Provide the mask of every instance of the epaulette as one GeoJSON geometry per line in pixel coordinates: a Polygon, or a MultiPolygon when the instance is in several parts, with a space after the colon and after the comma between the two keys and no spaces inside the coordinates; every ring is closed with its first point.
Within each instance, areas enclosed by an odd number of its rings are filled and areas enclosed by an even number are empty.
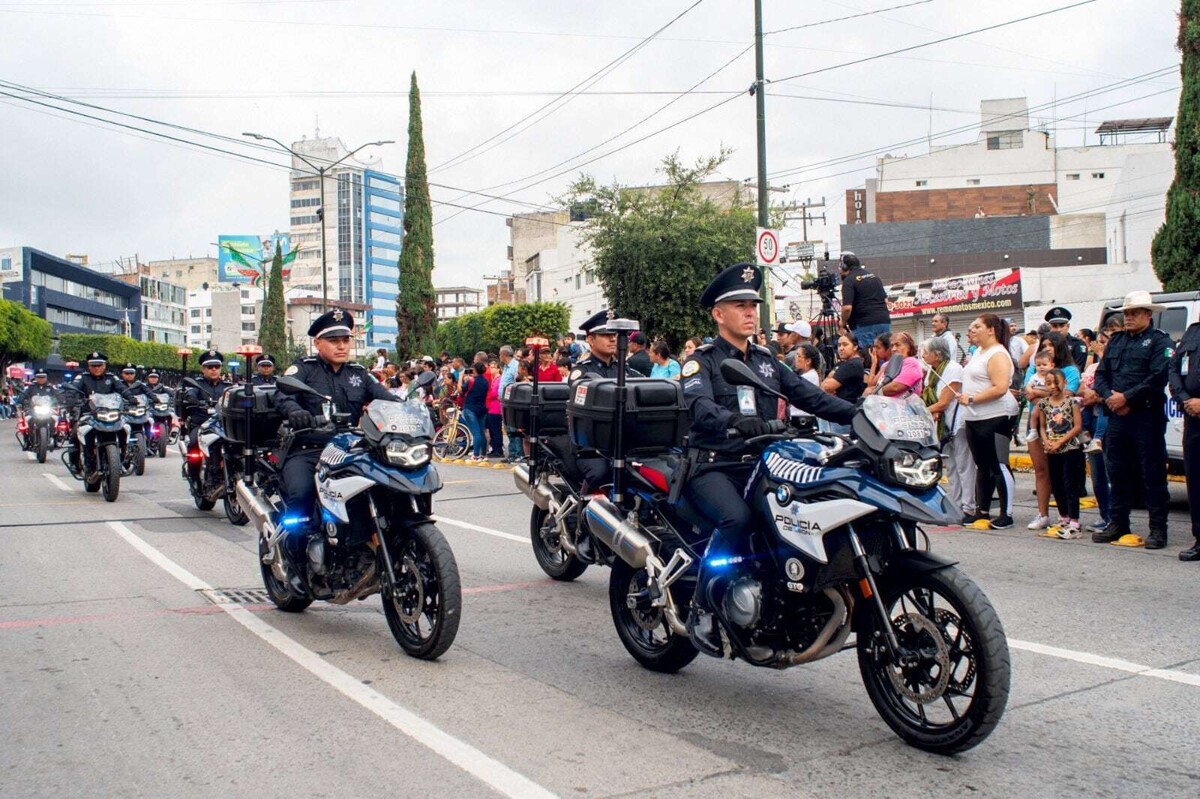
{"type": "Polygon", "coordinates": [[[366,367],[360,363],[356,362],[348,362],[346,365],[354,369],[362,371],[366,369],[366,367]]]}
{"type": "Polygon", "coordinates": [[[703,344],[697,347],[696,350],[698,352],[707,352],[713,349],[715,345],[712,342],[707,344],[703,344]]]}
{"type": "Polygon", "coordinates": [[[317,362],[318,358],[317,356],[305,356],[300,359],[300,362],[305,363],[313,363],[317,362]]]}

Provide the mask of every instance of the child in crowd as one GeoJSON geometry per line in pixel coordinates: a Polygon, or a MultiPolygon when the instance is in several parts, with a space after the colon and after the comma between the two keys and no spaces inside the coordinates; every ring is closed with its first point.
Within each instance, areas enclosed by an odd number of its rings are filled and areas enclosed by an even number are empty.
{"type": "Polygon", "coordinates": [[[1052,490],[1060,515],[1058,527],[1053,531],[1060,539],[1080,539],[1079,510],[1085,475],[1083,447],[1081,442],[1082,420],[1079,404],[1067,393],[1065,376],[1061,369],[1052,369],[1044,377],[1046,395],[1036,401],[1033,413],[1033,424],[1047,457],[1052,490]]]}

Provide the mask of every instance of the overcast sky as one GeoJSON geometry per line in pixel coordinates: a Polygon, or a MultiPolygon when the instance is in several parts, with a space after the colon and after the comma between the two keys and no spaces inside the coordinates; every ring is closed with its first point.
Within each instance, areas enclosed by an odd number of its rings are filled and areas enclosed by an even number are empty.
{"type": "MultiPolygon", "coordinates": [[[[754,100],[744,93],[714,110],[538,185],[528,185],[660,130],[746,90],[755,77],[752,48],[680,100],[681,94],[726,64],[753,41],[752,0],[690,0],[607,0],[599,3],[523,0],[284,0],[0,2],[0,80],[49,91],[109,109],[231,137],[253,130],[290,142],[319,129],[354,146],[368,140],[395,139],[380,151],[385,171],[404,172],[409,73],[416,70],[423,96],[424,133],[434,199],[493,213],[435,205],[435,285],[483,285],[482,276],[507,268],[505,214],[543,205],[582,170],[630,186],[655,182],[661,158],[676,149],[688,161],[730,146],[735,152],[721,173],[739,181],[756,174],[754,100]],[[494,148],[434,169],[515,124],[621,57],[679,14],[677,21],[579,95],[494,148]],[[519,189],[510,200],[491,201],[462,189],[500,195],[519,189]],[[597,146],[649,116],[648,120],[603,146],[597,146]]],[[[767,36],[768,169],[774,174],[866,152],[854,160],[776,177],[777,200],[828,199],[830,227],[811,236],[833,240],[844,213],[843,192],[870,177],[874,150],[920,155],[931,129],[940,145],[972,140],[977,131],[937,134],[977,123],[982,98],[1027,96],[1031,107],[1047,106],[1057,97],[1059,144],[1097,143],[1094,128],[1103,119],[1176,114],[1178,71],[1073,101],[1073,97],[1179,63],[1174,45],[1178,0],[1098,0],[1032,20],[848,67],[834,66],[1069,5],[1074,0],[932,0],[764,1],[764,30],[802,27],[767,36]],[[895,9],[814,26],[816,22],[895,9]]],[[[289,226],[287,171],[0,97],[0,246],[29,245],[57,254],[88,253],[94,264],[136,254],[143,260],[215,254],[219,234],[262,234],[289,226]]],[[[78,111],[283,164],[286,159],[223,141],[55,101],[78,111]]],[[[1033,115],[1049,125],[1055,116],[1049,106],[1033,115]]]]}

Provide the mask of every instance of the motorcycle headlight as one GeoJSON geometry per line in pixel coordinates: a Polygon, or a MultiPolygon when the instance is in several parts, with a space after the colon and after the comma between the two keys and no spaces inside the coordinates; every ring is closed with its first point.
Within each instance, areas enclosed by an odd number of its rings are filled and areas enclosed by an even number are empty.
{"type": "Polygon", "coordinates": [[[34,409],[34,414],[36,417],[43,418],[49,417],[52,413],[51,408],[44,406],[36,406],[34,409]]]}
{"type": "Polygon", "coordinates": [[[419,467],[427,464],[431,458],[431,447],[426,443],[409,443],[398,441],[392,441],[385,446],[384,453],[389,464],[412,468],[419,467]]]}
{"type": "Polygon", "coordinates": [[[141,418],[145,416],[146,412],[144,408],[139,407],[139,408],[129,410],[129,415],[133,418],[141,418]]]}
{"type": "Polygon", "coordinates": [[[97,411],[95,415],[98,421],[111,423],[117,421],[121,415],[119,411],[110,409],[97,411]]]}
{"type": "Polygon", "coordinates": [[[941,476],[941,459],[937,456],[922,458],[919,454],[909,451],[903,451],[891,462],[891,474],[899,484],[920,488],[928,488],[937,484],[941,476]]]}

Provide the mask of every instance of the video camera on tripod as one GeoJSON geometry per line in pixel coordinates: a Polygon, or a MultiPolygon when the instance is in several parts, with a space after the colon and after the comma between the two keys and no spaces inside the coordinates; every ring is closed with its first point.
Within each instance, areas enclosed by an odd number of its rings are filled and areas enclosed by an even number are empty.
{"type": "Polygon", "coordinates": [[[802,281],[800,285],[802,290],[807,290],[816,291],[823,296],[827,295],[831,296],[835,293],[839,286],[839,281],[837,276],[830,272],[826,271],[818,271],[817,276],[811,279],[802,281]]]}

